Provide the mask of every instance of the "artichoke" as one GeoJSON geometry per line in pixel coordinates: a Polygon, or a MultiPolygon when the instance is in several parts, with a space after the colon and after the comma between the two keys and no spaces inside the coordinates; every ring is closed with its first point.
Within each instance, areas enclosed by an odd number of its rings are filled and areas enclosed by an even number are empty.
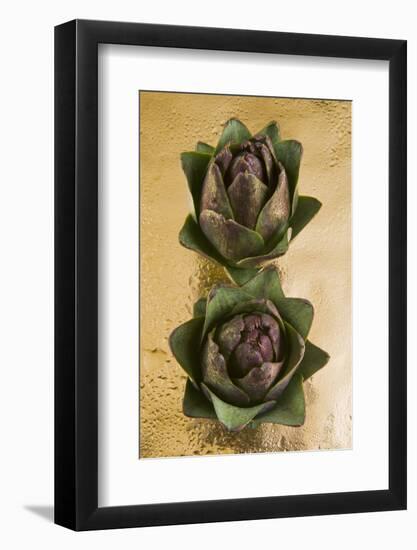
{"type": "Polygon", "coordinates": [[[234,287],[222,284],[213,287],[206,299],[201,299],[194,305],[194,317],[174,330],[169,339],[172,352],[178,362],[188,375],[183,404],[183,414],[192,417],[217,418],[229,431],[239,431],[253,421],[299,426],[304,423],[305,409],[303,382],[326,364],[329,358],[328,354],[307,340],[313,317],[313,307],[307,300],[284,297],[276,267],[268,266],[241,287],[234,287]]]}
{"type": "Polygon", "coordinates": [[[253,136],[242,122],[232,118],[226,124],[216,148],[201,142],[197,144],[196,151],[181,153],[182,167],[186,175],[194,206],[194,214],[188,216],[179,236],[180,244],[214,260],[225,267],[232,280],[240,284],[250,279],[263,264],[287,252],[290,239],[295,237],[319,210],[322,204],[315,198],[298,196],[297,184],[302,150],[301,144],[294,140],[281,140],[276,122],[272,122],[253,136]]]}

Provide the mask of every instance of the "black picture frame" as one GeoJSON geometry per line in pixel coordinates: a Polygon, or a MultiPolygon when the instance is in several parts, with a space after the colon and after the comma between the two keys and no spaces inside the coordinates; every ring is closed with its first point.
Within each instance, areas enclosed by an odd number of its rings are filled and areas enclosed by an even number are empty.
{"type": "Polygon", "coordinates": [[[85,530],[209,522],[394,510],[406,509],[406,111],[406,41],[212,28],[205,28],[97,21],[74,20],[55,27],[55,523],[76,530],[85,530]],[[389,64],[389,489],[329,494],[315,494],[113,507],[98,507],[98,353],[97,346],[98,324],[98,82],[98,45],[103,43],[327,57],[386,60],[389,64]]]}

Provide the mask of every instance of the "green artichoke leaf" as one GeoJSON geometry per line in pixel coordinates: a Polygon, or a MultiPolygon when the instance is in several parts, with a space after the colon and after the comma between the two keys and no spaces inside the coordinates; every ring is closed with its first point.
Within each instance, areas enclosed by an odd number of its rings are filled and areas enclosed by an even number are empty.
{"type": "Polygon", "coordinates": [[[200,207],[200,202],[202,186],[205,176],[211,157],[209,154],[192,151],[190,152],[183,152],[181,155],[181,165],[187,179],[189,189],[192,196],[196,218],[198,218],[200,207]]]}
{"type": "Polygon", "coordinates": [[[308,340],[306,342],[304,357],[299,367],[298,371],[303,377],[305,381],[326,365],[330,358],[329,354],[308,340]]]}
{"type": "Polygon", "coordinates": [[[291,240],[294,239],[319,211],[322,205],[320,201],[315,198],[306,196],[300,196],[298,200],[298,204],[295,212],[291,219],[290,224],[292,231],[291,240]]]}
{"type": "Polygon", "coordinates": [[[228,193],[226,191],[225,187],[219,166],[214,162],[209,164],[203,184],[201,195],[200,207],[202,211],[207,210],[212,210],[223,216],[227,219],[234,219],[233,213],[229,199],[228,193]]]}
{"type": "Polygon", "coordinates": [[[215,340],[218,345],[220,351],[225,360],[229,361],[231,355],[240,341],[245,325],[242,315],[232,315],[224,322],[222,322],[214,329],[215,333],[215,340]]]}
{"type": "Polygon", "coordinates": [[[211,156],[214,154],[215,148],[212,146],[206,143],[199,141],[196,145],[196,152],[198,152],[208,154],[211,156]]]}
{"type": "Polygon", "coordinates": [[[275,404],[274,400],[256,406],[241,408],[227,403],[222,400],[204,384],[201,384],[202,388],[211,400],[218,419],[230,431],[240,431],[259,414],[271,409],[275,404]]]}
{"type": "Polygon", "coordinates": [[[251,135],[248,129],[242,122],[237,119],[232,118],[226,123],[214,153],[218,153],[223,147],[229,143],[240,144],[245,141],[250,139],[251,135]]]}
{"type": "Polygon", "coordinates": [[[183,401],[183,412],[187,417],[201,418],[218,419],[212,404],[200,390],[195,387],[189,379],[187,379],[183,401]]]}
{"type": "Polygon", "coordinates": [[[214,158],[214,159],[220,170],[222,176],[223,178],[233,158],[233,154],[230,148],[230,146],[225,146],[214,158]]]}
{"type": "Polygon", "coordinates": [[[269,251],[259,255],[255,256],[247,257],[241,260],[237,261],[234,267],[248,269],[258,267],[264,263],[268,261],[278,257],[286,253],[288,249],[289,244],[288,235],[288,230],[279,242],[269,251]]]}
{"type": "Polygon", "coordinates": [[[277,158],[284,166],[288,177],[289,188],[292,205],[292,214],[294,214],[297,203],[296,193],[301,159],[303,150],[301,143],[295,140],[285,140],[278,143],[275,150],[277,158]]]}
{"type": "Polygon", "coordinates": [[[265,362],[259,367],[254,367],[244,377],[234,380],[236,385],[240,387],[246,394],[251,396],[251,399],[258,402],[263,400],[267,392],[279,373],[283,365],[283,362],[265,362]]]}
{"type": "Polygon", "coordinates": [[[288,227],[288,221],[290,214],[290,200],[287,175],[284,169],[282,169],[278,179],[278,184],[276,189],[272,196],[262,209],[257,220],[256,227],[256,231],[261,234],[265,242],[268,242],[274,235],[279,241],[288,227]]]}
{"type": "Polygon", "coordinates": [[[306,340],[313,321],[314,313],[313,305],[307,300],[299,298],[280,298],[275,303],[279,311],[284,319],[295,328],[298,333],[306,340]]]}
{"type": "Polygon", "coordinates": [[[200,317],[205,317],[207,299],[205,298],[200,298],[195,303],[193,307],[193,317],[195,318],[200,317]]]}
{"type": "Polygon", "coordinates": [[[301,375],[297,373],[293,377],[286,390],[277,402],[277,405],[270,411],[258,416],[257,419],[260,423],[266,422],[291,426],[300,426],[304,424],[305,418],[305,400],[303,386],[303,379],[301,375]]]}
{"type": "Polygon", "coordinates": [[[274,167],[277,161],[276,160],[274,154],[273,146],[269,137],[265,138],[266,143],[270,144],[270,147],[264,143],[260,145],[260,149],[259,151],[263,159],[265,166],[267,174],[267,178],[270,186],[275,183],[274,171],[274,167]]]}
{"type": "Polygon", "coordinates": [[[297,371],[305,352],[305,343],[301,335],[288,323],[284,321],[287,338],[287,342],[289,345],[289,350],[283,375],[270,389],[266,395],[265,399],[270,400],[276,400],[283,394],[291,380],[297,371]]]}
{"type": "Polygon", "coordinates": [[[282,289],[280,279],[277,270],[274,266],[267,266],[261,270],[258,274],[242,286],[243,290],[252,296],[259,299],[268,299],[277,305],[280,300],[285,297],[282,289]]]}
{"type": "Polygon", "coordinates": [[[256,137],[259,136],[268,136],[271,140],[274,150],[275,151],[281,139],[280,136],[280,131],[278,123],[276,121],[272,121],[264,127],[261,131],[257,132],[256,137]]]}
{"type": "Polygon", "coordinates": [[[234,262],[247,256],[253,256],[261,253],[264,248],[264,242],[261,236],[253,230],[243,226],[231,219],[227,219],[223,216],[212,210],[203,210],[200,215],[200,226],[203,232],[211,243],[219,252],[221,256],[225,258],[230,262],[234,262]]]}
{"type": "Polygon", "coordinates": [[[179,234],[179,243],[186,248],[194,251],[207,258],[215,261],[221,265],[225,265],[225,261],[208,240],[194,219],[192,215],[188,215],[182,228],[179,234]]]}
{"type": "MultiPolygon", "coordinates": [[[[268,187],[253,174],[249,173],[239,173],[229,187],[227,192],[234,215],[234,219],[240,224],[250,229],[254,229],[256,225],[259,213],[267,201],[268,187]]],[[[263,234],[257,229],[258,233],[263,234]]]]}
{"type": "Polygon", "coordinates": [[[259,271],[257,268],[249,269],[241,269],[228,266],[225,266],[224,269],[231,281],[239,286],[241,286],[245,284],[253,278],[259,271]]]}
{"type": "Polygon", "coordinates": [[[214,341],[212,337],[212,332],[207,337],[202,357],[202,371],[204,383],[211,389],[217,393],[221,398],[230,401],[239,406],[248,406],[251,401],[245,391],[234,384],[229,375],[227,369],[225,359],[219,350],[219,346],[214,341]]]}
{"type": "Polygon", "coordinates": [[[169,342],[170,348],[175,358],[183,369],[194,382],[198,382],[201,378],[200,365],[200,350],[199,343],[201,340],[204,323],[204,318],[194,318],[177,327],[169,336],[169,342]]]}
{"type": "Polygon", "coordinates": [[[231,287],[223,285],[215,285],[210,291],[207,299],[206,314],[202,337],[203,337],[226,316],[230,313],[237,304],[251,300],[251,296],[247,294],[244,290],[238,287],[231,287]]]}

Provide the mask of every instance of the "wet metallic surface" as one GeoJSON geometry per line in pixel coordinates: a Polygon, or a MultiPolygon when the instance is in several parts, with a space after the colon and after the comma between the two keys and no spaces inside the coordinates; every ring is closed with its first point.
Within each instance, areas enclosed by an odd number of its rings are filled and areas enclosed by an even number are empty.
{"type": "Polygon", "coordinates": [[[351,448],[351,443],[351,204],[351,103],[346,101],[306,100],[141,92],[140,99],[141,272],[140,403],[140,458],[215,454],[351,448]],[[192,205],[178,157],[182,151],[192,150],[198,140],[215,145],[223,125],[231,117],[238,117],[254,132],[271,120],[278,120],[283,139],[293,138],[302,142],[304,149],[299,182],[300,194],[316,196],[323,204],[321,211],[294,241],[286,255],[274,263],[280,268],[285,294],[309,299],[315,307],[315,317],[309,338],[331,355],[330,363],[304,384],[306,399],[306,420],[304,426],[296,428],[267,424],[230,434],[216,421],[185,418],[181,409],[186,376],[169,351],[168,336],[177,325],[190,318],[194,301],[206,293],[212,284],[227,279],[222,269],[178,245],[178,233],[192,205]]]}

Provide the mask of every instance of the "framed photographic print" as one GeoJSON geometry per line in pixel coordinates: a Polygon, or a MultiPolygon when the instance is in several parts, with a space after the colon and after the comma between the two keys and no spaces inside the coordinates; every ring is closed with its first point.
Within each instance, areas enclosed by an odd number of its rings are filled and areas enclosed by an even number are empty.
{"type": "Polygon", "coordinates": [[[406,508],[406,41],[77,20],[55,27],[56,338],[55,343],[55,522],[75,530],[82,530],[392,510],[406,508]]]}

